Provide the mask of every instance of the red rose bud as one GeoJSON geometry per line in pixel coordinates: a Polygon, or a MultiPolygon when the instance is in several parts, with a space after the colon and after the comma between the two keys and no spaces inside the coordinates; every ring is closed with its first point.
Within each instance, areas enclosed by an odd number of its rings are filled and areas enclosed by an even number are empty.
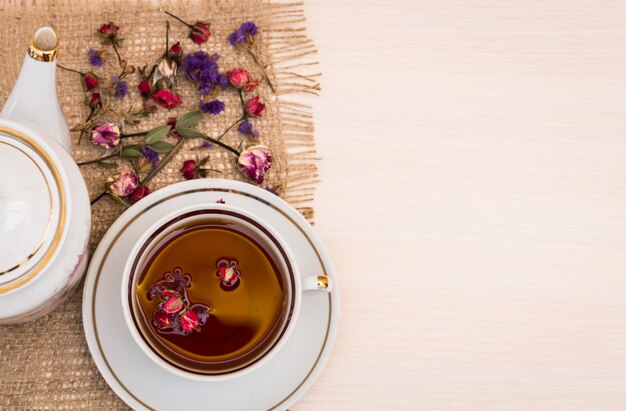
{"type": "Polygon", "coordinates": [[[257,78],[256,80],[252,80],[247,83],[243,88],[243,89],[245,92],[249,92],[253,91],[257,88],[259,84],[259,80],[257,78]]]}
{"type": "Polygon", "coordinates": [[[210,23],[202,21],[197,21],[191,28],[190,34],[189,36],[196,44],[200,45],[206,42],[209,38],[212,33],[210,29],[210,23]]]}
{"type": "Polygon", "coordinates": [[[151,91],[151,87],[149,81],[147,80],[143,80],[137,86],[140,92],[142,97],[145,98],[149,97],[151,91]]]}
{"type": "Polygon", "coordinates": [[[88,92],[97,87],[99,83],[99,79],[98,78],[94,73],[90,72],[84,74],[83,78],[85,89],[88,92]]]}
{"type": "Polygon", "coordinates": [[[117,34],[119,30],[119,26],[115,25],[113,22],[109,22],[102,25],[98,31],[98,33],[105,37],[114,38],[117,34]]]}
{"type": "Polygon", "coordinates": [[[172,109],[181,104],[182,104],[181,98],[170,90],[166,89],[163,89],[152,95],[152,99],[158,104],[165,108],[172,109]]]}
{"type": "Polygon", "coordinates": [[[247,101],[244,106],[244,109],[246,113],[256,117],[260,117],[262,112],[265,108],[265,104],[261,103],[260,100],[259,96],[255,96],[247,101]]]}
{"type": "Polygon", "coordinates": [[[88,106],[94,109],[97,109],[102,108],[103,104],[102,102],[100,93],[96,92],[93,92],[90,97],[88,101],[88,106]]]}
{"type": "Polygon", "coordinates": [[[140,200],[151,193],[151,191],[148,187],[144,186],[140,186],[132,193],[131,198],[131,202],[136,202],[140,200]]]}
{"type": "Polygon", "coordinates": [[[160,311],[156,311],[153,315],[153,321],[154,325],[161,329],[169,327],[171,324],[171,317],[166,312],[159,310],[160,311]]]}
{"type": "Polygon", "coordinates": [[[186,160],[180,170],[183,175],[185,179],[189,180],[197,178],[196,177],[196,161],[194,160],[186,160]]]}
{"type": "Polygon", "coordinates": [[[180,322],[182,329],[186,332],[190,332],[198,327],[199,323],[199,318],[198,314],[194,311],[189,310],[184,313],[180,318],[180,322]]]}
{"type": "Polygon", "coordinates": [[[227,72],[227,77],[229,82],[233,87],[240,88],[244,86],[249,82],[250,78],[250,73],[243,68],[235,68],[227,72]]]}
{"type": "Polygon", "coordinates": [[[181,56],[182,56],[182,47],[180,43],[181,42],[175,42],[170,48],[169,53],[171,57],[177,58],[181,56]]]}

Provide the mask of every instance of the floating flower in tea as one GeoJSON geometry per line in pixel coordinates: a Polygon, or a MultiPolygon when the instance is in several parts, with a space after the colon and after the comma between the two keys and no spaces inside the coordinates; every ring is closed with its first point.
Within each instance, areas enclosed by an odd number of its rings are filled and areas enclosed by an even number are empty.
{"type": "Polygon", "coordinates": [[[239,280],[240,272],[237,268],[238,263],[236,259],[230,259],[224,258],[217,261],[216,266],[218,270],[216,274],[222,281],[220,285],[222,289],[228,290],[232,290],[236,288],[239,284],[239,280]]]}
{"type": "Polygon", "coordinates": [[[172,273],[166,272],[162,280],[158,281],[148,290],[148,299],[152,300],[157,299],[161,300],[152,315],[152,324],[158,333],[165,334],[172,334],[187,335],[194,331],[199,331],[208,319],[210,310],[208,306],[197,303],[192,305],[187,293],[187,289],[191,284],[191,277],[187,274],[183,274],[181,268],[175,267],[172,273]]]}

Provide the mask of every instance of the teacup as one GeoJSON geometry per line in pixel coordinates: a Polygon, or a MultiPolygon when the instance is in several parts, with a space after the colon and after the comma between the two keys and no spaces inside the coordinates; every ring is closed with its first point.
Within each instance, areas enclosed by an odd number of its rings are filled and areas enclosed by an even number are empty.
{"type": "Polygon", "coordinates": [[[279,352],[298,321],[303,292],[314,290],[331,291],[332,285],[326,276],[309,275],[302,278],[296,261],[288,245],[279,233],[258,217],[240,208],[218,203],[193,205],[164,216],[149,227],[132,249],[126,262],[121,287],[124,316],[131,335],[143,352],[161,367],[177,375],[198,380],[211,380],[232,378],[251,372],[268,361],[279,352]]]}

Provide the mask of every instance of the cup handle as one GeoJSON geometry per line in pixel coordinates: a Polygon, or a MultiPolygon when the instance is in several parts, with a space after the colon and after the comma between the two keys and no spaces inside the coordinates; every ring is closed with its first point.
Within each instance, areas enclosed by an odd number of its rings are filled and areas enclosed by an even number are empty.
{"type": "Polygon", "coordinates": [[[329,292],[331,292],[333,287],[332,282],[328,276],[322,275],[318,275],[316,276],[312,276],[306,277],[302,279],[302,287],[303,291],[314,290],[319,290],[329,292]]]}

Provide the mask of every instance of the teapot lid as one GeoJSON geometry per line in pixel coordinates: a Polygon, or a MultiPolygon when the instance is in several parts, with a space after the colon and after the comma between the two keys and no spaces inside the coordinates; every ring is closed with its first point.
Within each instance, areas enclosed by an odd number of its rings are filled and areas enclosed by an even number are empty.
{"type": "Polygon", "coordinates": [[[0,126],[0,294],[23,285],[36,276],[53,258],[60,244],[66,217],[66,206],[63,182],[58,168],[53,159],[35,139],[8,127],[0,126]]]}

